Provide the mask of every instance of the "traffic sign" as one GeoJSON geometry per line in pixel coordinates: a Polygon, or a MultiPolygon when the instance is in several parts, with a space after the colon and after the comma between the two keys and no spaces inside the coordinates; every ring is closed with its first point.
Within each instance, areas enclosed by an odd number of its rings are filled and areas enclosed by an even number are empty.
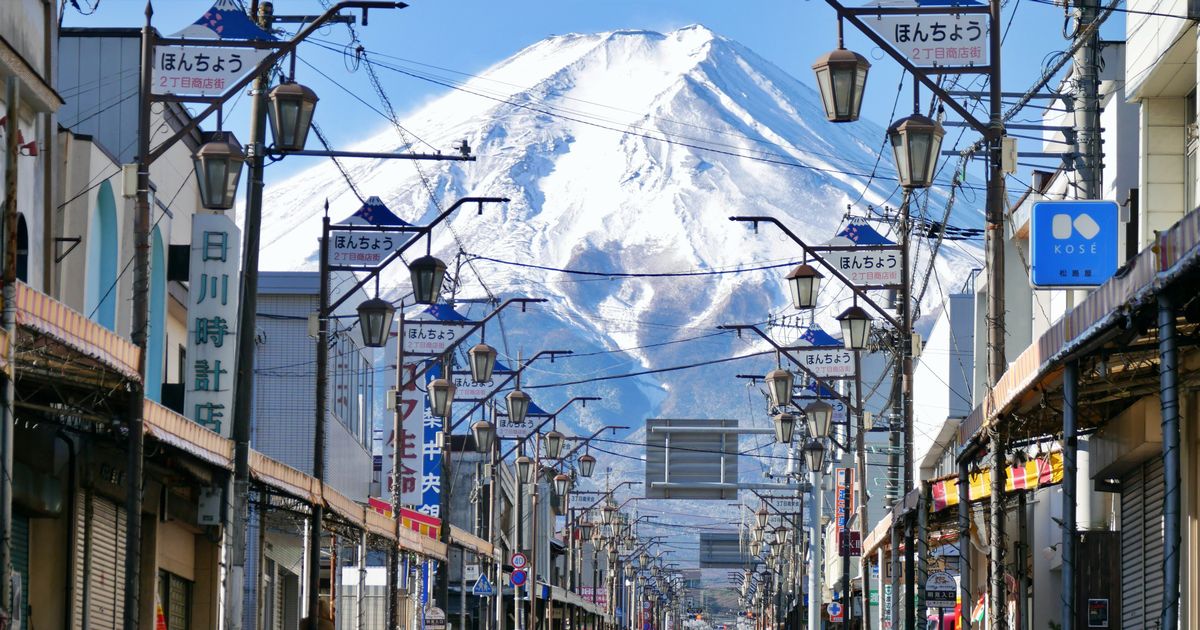
{"type": "Polygon", "coordinates": [[[1036,288],[1099,286],[1113,276],[1118,266],[1118,241],[1120,222],[1118,205],[1111,201],[1044,201],[1033,204],[1030,220],[1030,283],[1036,288]]]}
{"type": "Polygon", "coordinates": [[[494,589],[492,585],[485,574],[480,574],[474,585],[472,590],[473,594],[486,597],[494,595],[494,589]]]}
{"type": "Polygon", "coordinates": [[[527,575],[525,571],[518,569],[513,571],[510,576],[510,582],[512,586],[517,587],[523,586],[527,580],[527,575]]]}
{"type": "Polygon", "coordinates": [[[957,603],[957,582],[951,573],[943,571],[936,571],[929,574],[926,584],[926,606],[932,608],[941,608],[946,609],[955,607],[957,603]]]}
{"type": "Polygon", "coordinates": [[[827,609],[831,621],[840,622],[842,619],[843,610],[841,604],[835,601],[828,604],[827,609]]]}
{"type": "Polygon", "coordinates": [[[515,552],[511,557],[511,565],[516,569],[524,569],[528,563],[527,559],[525,555],[519,552],[515,552]]]}
{"type": "Polygon", "coordinates": [[[424,617],[424,627],[428,630],[436,630],[446,628],[446,615],[444,611],[437,607],[432,607],[426,610],[424,617]]]}

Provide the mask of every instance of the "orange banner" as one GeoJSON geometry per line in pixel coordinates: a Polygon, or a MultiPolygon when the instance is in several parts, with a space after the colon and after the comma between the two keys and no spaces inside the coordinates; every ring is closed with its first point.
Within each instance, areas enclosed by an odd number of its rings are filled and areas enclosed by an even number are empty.
{"type": "MultiPolygon", "coordinates": [[[[1025,490],[1061,483],[1063,472],[1062,454],[1058,452],[1053,452],[1023,463],[1008,467],[1006,478],[1006,491],[1025,490]]],[[[932,511],[936,512],[959,504],[958,479],[951,479],[934,483],[931,489],[932,497],[932,511]]],[[[990,469],[985,469],[980,472],[971,475],[969,481],[969,496],[971,501],[980,501],[991,497],[991,478],[990,469]]]]}

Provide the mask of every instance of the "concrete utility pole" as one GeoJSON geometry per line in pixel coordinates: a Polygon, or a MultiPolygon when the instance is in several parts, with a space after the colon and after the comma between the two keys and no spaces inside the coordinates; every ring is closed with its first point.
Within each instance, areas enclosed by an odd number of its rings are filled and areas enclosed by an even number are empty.
{"type": "Polygon", "coordinates": [[[1074,55],[1072,72],[1075,79],[1076,107],[1074,113],[1080,152],[1083,164],[1081,196],[1086,199],[1101,199],[1103,156],[1100,131],[1099,75],[1099,33],[1097,28],[1089,28],[1099,17],[1099,0],[1078,0],[1076,7],[1076,42],[1078,48],[1074,55]]]}
{"type": "MultiPolygon", "coordinates": [[[[16,249],[16,238],[18,223],[18,209],[17,205],[19,145],[20,78],[11,75],[6,82],[6,97],[7,119],[5,127],[5,199],[3,213],[3,307],[2,322],[4,330],[10,340],[15,339],[16,249]]],[[[0,421],[0,609],[12,615],[8,605],[12,598],[11,582],[13,448],[15,425],[14,405],[15,389],[12,376],[0,376],[3,383],[2,421],[0,421]]],[[[10,342],[5,358],[9,366],[14,365],[14,343],[10,342]]]]}

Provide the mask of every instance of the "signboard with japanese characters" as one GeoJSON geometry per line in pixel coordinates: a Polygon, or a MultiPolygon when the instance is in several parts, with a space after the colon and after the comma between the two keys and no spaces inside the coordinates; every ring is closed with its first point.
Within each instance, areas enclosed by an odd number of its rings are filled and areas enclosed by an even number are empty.
{"type": "Polygon", "coordinates": [[[331,266],[336,267],[369,269],[380,266],[386,258],[401,248],[408,240],[405,235],[394,232],[335,230],[330,231],[329,252],[331,266]]]}
{"type": "Polygon", "coordinates": [[[901,284],[901,253],[895,242],[889,240],[861,219],[852,219],[850,223],[831,240],[816,249],[827,252],[822,256],[854,285],[865,288],[887,288],[901,284]]]}
{"type": "Polygon", "coordinates": [[[403,354],[413,356],[436,356],[441,354],[463,334],[469,326],[469,322],[461,321],[410,320],[404,322],[401,337],[403,344],[403,354]]]}
{"type": "Polygon", "coordinates": [[[421,450],[421,441],[424,435],[423,420],[423,410],[425,406],[425,393],[418,389],[413,379],[419,364],[407,363],[402,368],[402,382],[410,384],[400,393],[398,412],[401,417],[399,444],[397,450],[401,459],[399,467],[399,481],[392,480],[388,488],[395,493],[397,485],[400,493],[400,504],[414,506],[420,503],[422,496],[420,492],[423,456],[421,450]]]}
{"type": "Polygon", "coordinates": [[[496,421],[496,433],[497,437],[508,439],[522,439],[529,435],[535,427],[535,417],[527,415],[523,422],[519,423],[513,422],[510,416],[506,414],[497,414],[496,421]]]}
{"type": "Polygon", "coordinates": [[[218,0],[190,26],[172,35],[176,38],[196,40],[195,45],[182,45],[172,44],[155,46],[152,64],[152,93],[158,95],[197,96],[214,96],[222,94],[255,68],[270,53],[269,49],[251,46],[250,41],[265,42],[276,40],[274,36],[251,21],[245,10],[232,0],[218,0]],[[247,42],[246,47],[206,46],[206,40],[220,40],[224,43],[235,40],[247,42]]]}
{"type": "Polygon", "coordinates": [[[184,414],[199,424],[227,438],[231,436],[234,377],[236,373],[236,329],[239,293],[240,231],[232,220],[224,214],[195,214],[192,218],[192,239],[190,253],[187,356],[185,368],[184,414]]]}
{"type": "Polygon", "coordinates": [[[854,376],[854,357],[852,352],[845,349],[841,341],[830,335],[814,323],[798,340],[798,345],[812,348],[796,350],[791,353],[797,359],[811,372],[820,378],[845,378],[854,376]]]}
{"type": "MultiPolygon", "coordinates": [[[[439,376],[440,370],[435,366],[423,375],[421,388],[414,387],[401,392],[402,434],[403,444],[401,468],[401,503],[413,507],[416,511],[429,516],[440,518],[440,504],[442,452],[438,445],[438,435],[442,429],[442,420],[432,415],[427,394],[428,383],[439,376]]],[[[418,368],[419,364],[408,364],[404,366],[407,382],[418,368]]]]}
{"type": "Polygon", "coordinates": [[[453,382],[456,388],[454,396],[454,402],[475,403],[487,399],[497,387],[498,381],[502,381],[510,372],[498,363],[493,370],[493,379],[485,383],[474,382],[470,371],[453,371],[453,382]]]}
{"type": "Polygon", "coordinates": [[[865,19],[866,24],[891,43],[893,47],[918,67],[956,66],[984,66],[989,63],[988,16],[984,14],[951,13],[949,8],[945,14],[900,15],[883,15],[865,19]]]}
{"type": "Polygon", "coordinates": [[[855,477],[853,468],[837,468],[835,472],[836,489],[835,494],[835,513],[837,537],[839,548],[845,545],[841,542],[842,535],[845,530],[847,521],[851,516],[855,508],[854,491],[855,477]]]}
{"type": "Polygon", "coordinates": [[[255,67],[270,53],[267,49],[190,46],[155,46],[152,82],[152,93],[159,95],[196,96],[219,96],[255,67]]]}

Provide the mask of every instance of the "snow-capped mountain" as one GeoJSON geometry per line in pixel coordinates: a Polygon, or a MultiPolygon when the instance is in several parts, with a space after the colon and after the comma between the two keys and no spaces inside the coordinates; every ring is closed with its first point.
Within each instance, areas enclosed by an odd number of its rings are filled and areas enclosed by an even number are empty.
{"type": "MultiPolygon", "coordinates": [[[[885,131],[868,121],[838,126],[825,121],[817,92],[741,45],[698,25],[666,33],[633,30],[556,36],[534,44],[404,118],[404,127],[430,145],[447,149],[465,139],[479,159],[475,162],[347,161],[348,173],[364,195],[376,195],[403,220],[422,225],[460,196],[479,195],[510,197],[508,205],[464,209],[436,231],[432,250],[456,269],[456,251],[488,258],[462,262],[457,298],[522,295],[549,299],[546,305],[508,314],[487,338],[510,360],[544,349],[567,348],[586,356],[536,364],[526,373],[525,387],[543,408],[554,409],[572,395],[599,395],[606,401],[563,415],[569,427],[586,434],[606,423],[631,426],[617,441],[637,444],[646,417],[740,418],[746,424],[767,425],[762,397],[735,374],[761,374],[775,365],[772,356],[548,389],[540,386],[694,364],[765,350],[763,343],[715,330],[718,324],[764,322],[771,314],[790,313],[782,280],[787,263],[801,259],[800,249],[769,225],[758,232],[727,219],[732,215],[772,215],[812,243],[828,241],[843,224],[847,203],[898,203],[888,154],[879,163],[879,176],[867,184],[885,131]],[[556,269],[632,274],[723,271],[729,273],[666,277],[612,277],[566,274],[556,269]]],[[[323,201],[328,197],[335,222],[361,206],[332,163],[323,163],[267,189],[263,226],[263,268],[315,269],[323,201]]],[[[390,129],[364,141],[357,149],[377,151],[429,151],[390,129]]],[[[827,289],[817,319],[833,332],[832,316],[848,303],[849,292],[827,289]]],[[[406,271],[398,265],[385,273],[384,290],[395,299],[408,292],[406,271]]],[[[971,265],[959,253],[938,262],[948,277],[964,277],[971,265]]],[[[609,456],[616,473],[642,476],[640,462],[609,456]]],[[[639,456],[641,449],[598,441],[595,448],[639,456]]],[[[760,477],[764,464],[745,458],[742,475],[760,477]]],[[[330,125],[340,114],[318,108],[317,121],[330,125]]],[[[759,436],[745,439],[747,449],[768,441],[759,436]]],[[[486,307],[459,305],[479,316],[486,307]]]]}

